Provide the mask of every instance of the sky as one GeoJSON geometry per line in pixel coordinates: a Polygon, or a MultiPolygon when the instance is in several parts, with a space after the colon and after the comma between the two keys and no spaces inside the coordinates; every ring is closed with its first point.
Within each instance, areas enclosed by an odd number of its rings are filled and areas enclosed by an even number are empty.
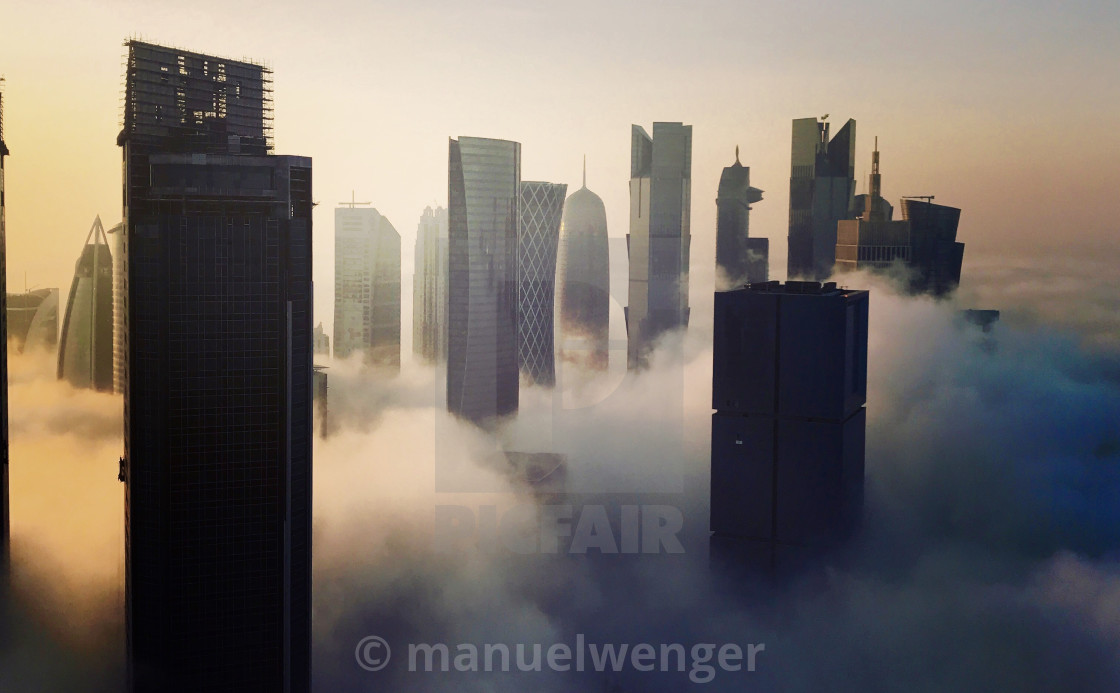
{"type": "MultiPolygon", "coordinates": [[[[765,197],[752,211],[751,234],[770,237],[773,273],[784,270],[791,119],[829,114],[834,123],[857,119],[857,182],[865,190],[873,138],[880,138],[884,196],[928,195],[963,210],[959,238],[967,244],[962,284],[966,290],[995,258],[1045,269],[1055,261],[1120,257],[1120,169],[1114,165],[1120,138],[1114,119],[1120,105],[1120,11],[1114,3],[870,2],[828,6],[805,2],[392,2],[171,2],[7,0],[0,54],[0,74],[5,75],[5,134],[12,155],[7,162],[9,288],[68,286],[82,243],[96,214],[109,226],[121,218],[121,153],[114,140],[121,127],[124,41],[128,36],[266,64],[274,70],[276,153],[312,156],[314,167],[316,316],[331,329],[334,206],[347,199],[370,201],[402,233],[403,269],[408,287],[416,225],[424,206],[446,203],[448,138],[467,134],[522,142],[522,178],[580,185],[582,156],[588,155],[588,186],[605,199],[611,236],[626,234],[629,125],[675,120],[693,125],[692,233],[694,266],[714,255],[715,192],[721,168],[733,162],[735,146],[765,197]]],[[[1009,298],[981,292],[977,301],[1009,298]]]]}

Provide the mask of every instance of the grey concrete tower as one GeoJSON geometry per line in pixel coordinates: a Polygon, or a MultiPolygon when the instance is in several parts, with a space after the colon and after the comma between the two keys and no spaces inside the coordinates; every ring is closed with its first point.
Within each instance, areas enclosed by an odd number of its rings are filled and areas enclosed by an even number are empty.
{"type": "Polygon", "coordinates": [[[413,300],[413,352],[428,363],[445,363],[447,358],[448,250],[448,214],[446,208],[438,207],[433,210],[430,206],[425,208],[418,225],[414,259],[413,300]]]}
{"type": "Polygon", "coordinates": [[[399,371],[401,330],[401,236],[389,221],[374,208],[358,208],[353,200],[335,209],[335,280],[333,349],[335,358],[346,358],[354,354],[361,355],[364,364],[399,371]]]}
{"type": "Polygon", "coordinates": [[[567,198],[562,216],[557,265],[557,289],[559,345],[558,356],[563,363],[594,370],[607,370],[609,357],[609,322],[610,288],[607,222],[603,200],[586,186],[586,162],[585,161],[582,187],[567,198]]]}
{"type": "Polygon", "coordinates": [[[687,327],[689,316],[688,294],[690,227],[692,127],[678,123],[654,123],[652,137],[640,126],[633,124],[631,142],[630,226],[628,237],[629,271],[628,306],[625,311],[628,337],[628,366],[631,370],[644,368],[656,341],[668,331],[687,327]]]}
{"type": "Polygon", "coordinates": [[[739,159],[739,151],[737,146],[735,164],[723,169],[717,196],[717,231],[716,240],[717,290],[725,290],[753,282],[763,282],[768,280],[768,265],[769,241],[765,238],[749,238],[749,215],[752,204],[761,200],[763,191],[750,186],[750,169],[742,165],[739,159]]]}

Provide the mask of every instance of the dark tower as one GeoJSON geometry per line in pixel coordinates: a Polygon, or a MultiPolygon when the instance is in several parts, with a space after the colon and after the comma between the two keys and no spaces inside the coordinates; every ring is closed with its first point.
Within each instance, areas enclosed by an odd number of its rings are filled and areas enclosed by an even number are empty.
{"type": "Polygon", "coordinates": [[[867,357],[868,292],[812,282],[771,282],[715,294],[713,373],[713,415],[711,447],[711,529],[720,541],[752,546],[765,552],[830,543],[855,527],[862,505],[867,357]]]}
{"type": "Polygon", "coordinates": [[[739,150],[737,146],[735,164],[723,169],[717,196],[717,235],[716,240],[717,290],[729,289],[745,284],[768,281],[768,238],[749,238],[749,214],[753,203],[761,201],[763,191],[750,185],[750,169],[739,162],[739,150]]]}
{"type": "MultiPolygon", "coordinates": [[[[3,581],[6,576],[9,558],[10,525],[9,518],[9,478],[8,463],[9,459],[7,369],[7,357],[6,262],[5,258],[6,248],[4,177],[4,159],[9,153],[4,141],[3,124],[3,95],[0,89],[0,347],[0,389],[0,589],[3,589],[3,581]]],[[[0,78],[1,89],[4,79],[0,78]]]]}
{"type": "Polygon", "coordinates": [[[520,223],[518,231],[518,362],[521,373],[531,383],[552,387],[555,383],[555,340],[554,336],[555,284],[559,235],[567,185],[533,181],[522,181],[520,223]]]}
{"type": "Polygon", "coordinates": [[[132,691],[309,691],[310,685],[312,364],[311,247],[311,162],[309,158],[271,155],[269,70],[261,66],[129,40],[124,125],[117,142],[123,147],[126,290],[125,452],[120,476],[126,484],[126,559],[129,684],[132,691]]]}

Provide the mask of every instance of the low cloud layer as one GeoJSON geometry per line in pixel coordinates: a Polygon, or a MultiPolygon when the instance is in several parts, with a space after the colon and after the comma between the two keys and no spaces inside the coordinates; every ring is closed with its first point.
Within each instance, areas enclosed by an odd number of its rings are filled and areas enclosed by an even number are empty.
{"type": "MultiPolygon", "coordinates": [[[[1002,321],[989,334],[960,324],[957,309],[977,306],[967,294],[958,304],[900,297],[878,279],[854,275],[846,284],[872,287],[865,531],[849,546],[825,560],[775,580],[763,574],[728,576],[710,566],[707,535],[711,357],[710,316],[658,352],[652,372],[622,382],[592,408],[569,409],[544,389],[523,390],[521,416],[493,437],[448,418],[437,404],[436,371],[407,363],[401,375],[387,380],[347,362],[329,363],[331,434],[315,450],[315,689],[322,691],[737,691],[1014,690],[1021,691],[1116,690],[1120,676],[1120,369],[1106,330],[1038,329],[1047,322],[1002,321]],[[616,519],[622,505],[665,504],[683,512],[683,554],[615,555],[517,552],[465,542],[439,553],[436,506],[497,507],[600,504],[616,519]],[[718,672],[709,683],[693,684],[688,672],[414,673],[405,667],[409,642],[539,644],[572,643],[578,635],[597,643],[765,643],[754,672],[718,672]],[[526,485],[496,454],[502,449],[565,452],[569,482],[579,495],[546,495],[526,485]],[[393,661],[383,671],[367,672],[354,660],[357,642],[374,634],[393,646],[393,661]],[[435,493],[438,474],[486,489],[479,493],[435,493]]],[[[19,635],[1,650],[0,690],[67,690],[68,671],[111,690],[124,668],[120,594],[121,492],[114,466],[119,450],[119,398],[71,391],[18,359],[14,362],[12,487],[13,509],[17,579],[8,632],[19,635]]]]}

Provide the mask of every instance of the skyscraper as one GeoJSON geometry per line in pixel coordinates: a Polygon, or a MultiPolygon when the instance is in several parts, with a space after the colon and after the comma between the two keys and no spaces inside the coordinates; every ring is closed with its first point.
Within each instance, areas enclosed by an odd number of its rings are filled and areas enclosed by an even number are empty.
{"type": "Polygon", "coordinates": [[[354,207],[355,203],[343,203],[350,206],[335,208],[335,278],[334,353],[337,358],[345,358],[355,353],[360,354],[367,365],[400,369],[401,293],[401,246],[400,235],[389,221],[375,209],[354,207]]]}
{"type": "Polygon", "coordinates": [[[713,409],[711,453],[711,530],[720,537],[764,543],[768,547],[816,545],[840,538],[858,522],[862,505],[867,357],[868,293],[814,282],[770,282],[715,294],[713,373],[713,409]]]}
{"type": "Polygon", "coordinates": [[[517,297],[518,228],[520,220],[520,143],[509,141],[468,137],[449,140],[449,270],[447,407],[451,413],[484,426],[517,410],[519,401],[517,297]]]}
{"type": "Polygon", "coordinates": [[[330,337],[326,334],[321,321],[314,327],[313,336],[313,353],[317,356],[330,356],[330,337]]]}
{"type": "Polygon", "coordinates": [[[59,290],[55,288],[29,290],[23,293],[7,295],[7,333],[9,342],[17,353],[42,349],[53,351],[57,348],[59,321],[59,290]]]}
{"type": "Polygon", "coordinates": [[[554,340],[555,296],[555,281],[560,227],[567,185],[532,181],[521,182],[521,207],[518,237],[518,359],[520,370],[529,382],[546,386],[555,385],[555,347],[554,340]]]}
{"type": "Polygon", "coordinates": [[[940,296],[953,291],[959,283],[965,244],[955,242],[960,213],[959,209],[931,203],[934,197],[903,198],[902,203],[903,220],[893,221],[893,208],[881,195],[880,161],[876,138],[868,194],[855,197],[856,207],[863,211],[856,220],[841,220],[838,225],[836,256],[836,270],[884,269],[896,262],[903,263],[909,270],[907,285],[908,291],[940,296]]]}
{"type": "MultiPolygon", "coordinates": [[[[0,588],[2,590],[9,559],[9,483],[8,462],[9,458],[7,374],[7,311],[5,305],[0,305],[0,344],[6,347],[0,349],[0,588]]],[[[10,153],[4,141],[3,122],[3,79],[0,77],[0,301],[6,301],[6,248],[4,158],[10,153]]]]}
{"type": "Polygon", "coordinates": [[[413,300],[413,352],[428,362],[441,363],[447,360],[448,250],[448,218],[446,209],[438,206],[434,211],[429,205],[423,212],[418,227],[414,255],[413,300]]]}
{"type": "Polygon", "coordinates": [[[907,221],[893,221],[893,208],[881,195],[881,175],[879,169],[879,154],[876,137],[876,144],[872,160],[872,171],[869,178],[869,193],[855,197],[856,207],[861,210],[859,218],[838,221],[836,254],[836,271],[851,271],[859,269],[885,269],[896,261],[907,263],[911,260],[911,228],[907,221]]]}
{"type": "Polygon", "coordinates": [[[610,304],[609,259],[606,214],[602,199],[587,188],[585,163],[582,187],[567,198],[562,216],[557,265],[558,321],[560,344],[558,358],[584,368],[607,370],[609,357],[609,308],[610,304]]]}
{"type": "Polygon", "coordinates": [[[787,276],[792,279],[801,277],[821,281],[832,273],[835,258],[837,224],[840,220],[853,217],[852,209],[854,190],[854,160],[856,137],[856,121],[850,120],[829,140],[829,123],[822,119],[804,118],[793,120],[787,276]]]}
{"type": "Polygon", "coordinates": [[[629,295],[626,316],[628,339],[628,368],[635,369],[644,367],[657,340],[668,331],[687,326],[689,318],[688,292],[689,260],[692,127],[678,123],[654,123],[651,138],[641,126],[633,125],[631,141],[630,226],[628,237],[629,263],[629,295]]]}
{"type": "Polygon", "coordinates": [[[110,254],[109,243],[99,217],[96,217],[90,230],[81,254],[75,265],[75,272],[64,315],[58,354],[57,378],[68,382],[75,387],[112,392],[114,387],[113,260],[110,254]]]}
{"type": "Polygon", "coordinates": [[[960,281],[965,244],[956,241],[961,209],[933,203],[931,196],[927,198],[904,198],[902,202],[902,217],[910,223],[911,237],[912,291],[940,296],[951,292],[956,289],[960,281]]]}
{"type": "Polygon", "coordinates": [[[126,598],[130,689],[134,691],[308,691],[310,687],[312,400],[311,159],[272,155],[270,72],[262,66],[129,40],[123,129],[118,139],[124,155],[127,370],[125,386],[125,454],[120,475],[126,486],[126,598]]]}
{"type": "Polygon", "coordinates": [[[716,240],[717,290],[729,289],[754,282],[764,282],[768,280],[768,263],[769,241],[765,238],[749,238],[749,215],[752,204],[761,200],[763,191],[750,186],[750,169],[739,162],[739,151],[737,146],[735,164],[723,169],[717,196],[717,231],[716,240]]]}
{"type": "Polygon", "coordinates": [[[113,390],[118,393],[123,393],[127,366],[125,319],[126,304],[125,299],[125,290],[126,282],[124,225],[119,223],[106,231],[112,258],[113,330],[113,390]]]}

